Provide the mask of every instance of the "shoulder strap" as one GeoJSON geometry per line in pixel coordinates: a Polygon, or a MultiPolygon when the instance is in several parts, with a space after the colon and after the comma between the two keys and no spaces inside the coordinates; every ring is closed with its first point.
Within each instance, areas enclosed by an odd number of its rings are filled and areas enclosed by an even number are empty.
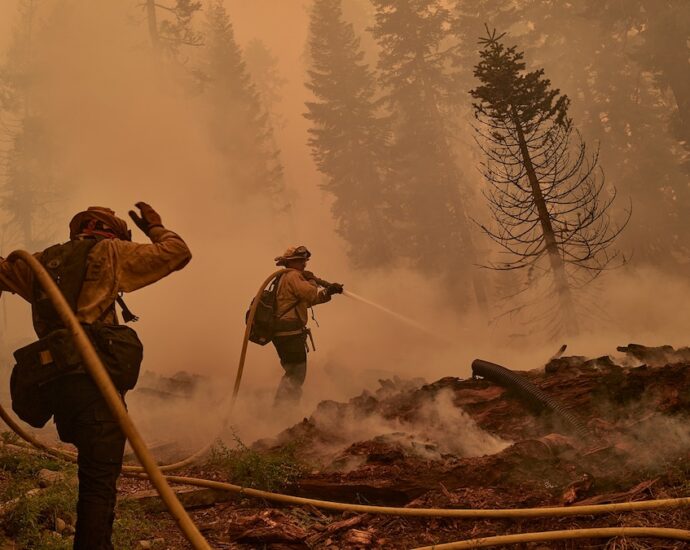
{"type": "MultiPolygon", "coordinates": [[[[47,249],[41,254],[40,261],[64,295],[72,311],[76,313],[80,296],[87,270],[87,259],[94,246],[102,239],[89,239],[73,240],[63,244],[55,245],[47,249]]],[[[48,333],[64,327],[62,322],[49,299],[38,283],[34,281],[32,302],[33,306],[34,327],[39,336],[43,336],[48,333]]],[[[135,321],[139,318],[131,312],[122,298],[115,299],[122,309],[122,314],[124,322],[135,321]]],[[[104,314],[110,311],[115,307],[115,301],[105,309],[104,314]]]]}
{"type": "MultiPolygon", "coordinates": [[[[287,314],[298,306],[300,300],[298,300],[291,306],[279,315],[276,309],[277,305],[277,299],[274,302],[274,314],[277,319],[281,319],[287,314]]],[[[274,290],[277,296],[279,282],[285,273],[278,275],[274,281],[274,287],[272,286],[272,290],[274,290]]]]}
{"type": "MultiPolygon", "coordinates": [[[[83,284],[86,273],[88,256],[97,241],[92,239],[75,240],[62,244],[58,244],[48,248],[40,255],[40,262],[60,289],[72,311],[76,312],[78,300],[83,284]]],[[[41,336],[64,326],[52,303],[38,281],[34,280],[32,292],[32,300],[34,323],[37,333],[41,336]]]]}

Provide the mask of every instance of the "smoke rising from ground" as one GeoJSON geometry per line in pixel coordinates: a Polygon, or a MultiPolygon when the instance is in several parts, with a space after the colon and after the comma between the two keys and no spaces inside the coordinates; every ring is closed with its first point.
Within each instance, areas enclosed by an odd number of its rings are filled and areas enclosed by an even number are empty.
{"type": "MultiPolygon", "coordinates": [[[[182,67],[158,65],[150,50],[139,10],[125,2],[43,3],[57,14],[36,32],[34,43],[37,59],[36,104],[40,105],[55,149],[60,180],[68,183],[65,201],[50,206],[56,241],[67,240],[67,223],[74,213],[91,205],[111,206],[122,218],[139,199],[151,203],[161,214],[166,225],[183,235],[195,257],[186,269],[128,297],[128,306],[142,318],[136,327],[145,345],[144,368],[169,375],[182,370],[210,377],[215,392],[212,400],[203,394],[185,406],[169,404],[150,412],[133,404],[132,411],[149,433],[212,435],[223,393],[231,390],[244,329],[244,313],[261,280],[274,269],[272,259],[290,244],[305,243],[314,254],[310,267],[319,277],[344,283],[348,289],[406,315],[450,340],[450,345],[439,342],[361,304],[340,296],[315,310],[321,328],[314,328],[317,351],[309,354],[309,370],[301,408],[282,418],[273,417],[269,405],[282,372],[273,347],[250,347],[241,397],[236,412],[239,435],[250,440],[274,432],[307,414],[323,399],[344,399],[375,385],[378,377],[421,376],[430,381],[445,375],[468,377],[471,360],[479,356],[518,369],[539,368],[562,343],[570,344],[567,353],[589,355],[612,353],[616,345],[637,341],[647,344],[685,345],[690,325],[690,284],[682,278],[650,268],[622,269],[602,279],[599,303],[608,315],[571,342],[549,341],[523,327],[504,322],[487,327],[481,315],[470,304],[463,312],[451,307],[439,281],[407,269],[367,272],[355,270],[347,263],[345,243],[336,235],[329,211],[330,199],[319,190],[320,178],[306,148],[304,61],[307,15],[300,2],[226,2],[241,46],[258,37],[274,52],[287,82],[278,108],[286,123],[276,134],[286,171],[286,182],[293,205],[291,221],[276,225],[261,197],[240,197],[205,127],[205,98],[182,93],[178,83],[186,77],[182,67]],[[246,427],[242,424],[256,418],[265,419],[246,427]]],[[[12,349],[32,338],[27,305],[3,293],[8,324],[2,342],[12,349]]],[[[468,429],[467,418],[452,417],[455,425],[467,428],[457,444],[483,450],[502,445],[468,429]]],[[[0,6],[0,34],[5,37],[15,13],[15,1],[0,6]]],[[[366,433],[396,429],[371,420],[366,433]]],[[[429,420],[448,405],[443,399],[433,404],[429,420]]],[[[135,240],[145,240],[134,228],[135,240]]],[[[472,452],[463,447],[448,452],[472,452]]],[[[12,367],[6,357],[3,369],[12,367]]]]}
{"type": "Polygon", "coordinates": [[[341,441],[336,448],[328,449],[332,452],[342,450],[351,444],[381,437],[390,442],[396,442],[408,453],[430,459],[440,459],[442,454],[450,454],[461,457],[471,457],[497,453],[511,443],[482,431],[467,414],[453,404],[453,396],[450,390],[440,392],[422,406],[411,419],[387,419],[378,414],[368,415],[351,414],[339,416],[334,409],[324,408],[317,410],[313,417],[316,428],[324,433],[336,433],[341,441]]]}

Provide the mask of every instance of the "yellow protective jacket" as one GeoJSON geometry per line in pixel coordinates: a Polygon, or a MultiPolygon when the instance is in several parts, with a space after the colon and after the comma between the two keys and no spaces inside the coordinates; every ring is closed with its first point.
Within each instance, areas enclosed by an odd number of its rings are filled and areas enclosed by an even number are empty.
{"type": "MultiPolygon", "coordinates": [[[[152,243],[146,244],[116,239],[105,239],[97,243],[91,250],[87,259],[87,269],[77,306],[77,317],[81,323],[92,323],[100,319],[107,324],[117,324],[115,309],[111,307],[120,292],[131,292],[153,283],[175,271],[183,268],[191,259],[191,252],[182,238],[175,233],[162,227],[153,227],[148,235],[152,243]]],[[[0,258],[0,294],[4,291],[10,291],[31,302],[33,289],[33,274],[27,265],[20,260],[13,262],[0,258]]],[[[34,255],[40,260],[41,252],[34,255]]]]}
{"type": "Polygon", "coordinates": [[[315,281],[306,279],[301,271],[294,269],[288,269],[280,278],[276,294],[276,315],[279,320],[288,321],[299,320],[302,327],[306,326],[308,319],[308,308],[312,306],[330,301],[331,297],[324,289],[320,289],[315,281]]]}

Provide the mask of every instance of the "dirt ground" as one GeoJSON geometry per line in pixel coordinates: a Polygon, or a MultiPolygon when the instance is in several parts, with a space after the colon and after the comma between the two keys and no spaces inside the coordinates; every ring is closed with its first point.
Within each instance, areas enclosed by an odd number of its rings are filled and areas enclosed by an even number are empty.
{"type": "MultiPolygon", "coordinates": [[[[616,359],[573,357],[554,358],[542,369],[520,373],[577,417],[586,430],[584,436],[560,416],[515,391],[483,379],[444,378],[428,385],[418,380],[382,380],[377,392],[365,392],[346,403],[322,402],[311,416],[270,440],[257,441],[253,450],[267,454],[293,444],[297,458],[311,469],[283,488],[281,492],[325,500],[395,506],[450,508],[509,508],[595,504],[690,496],[690,353],[685,349],[631,347],[620,348],[616,359]],[[369,429],[374,419],[378,429],[369,429]]],[[[551,519],[499,520],[405,519],[399,517],[351,513],[335,514],[312,507],[297,507],[234,497],[229,501],[192,510],[194,519],[216,548],[407,548],[499,534],[605,526],[654,526],[690,528],[690,509],[551,519]]],[[[525,545],[521,548],[685,548],[684,543],[650,539],[585,540],[525,545]]],[[[208,465],[187,470],[188,475],[226,480],[220,470],[208,465]]],[[[142,482],[121,481],[125,493],[141,488],[142,482]]],[[[167,548],[185,548],[183,541],[173,541],[167,533],[167,548]]]]}
{"type": "MultiPolygon", "coordinates": [[[[688,349],[654,348],[633,345],[620,348],[612,358],[559,357],[537,370],[519,373],[550,397],[571,416],[560,414],[522,392],[481,378],[444,378],[429,384],[419,380],[381,380],[377,391],[365,392],[346,403],[322,401],[310,417],[270,439],[258,441],[238,454],[231,450],[179,474],[269,488],[288,494],[342,502],[426,508],[511,508],[597,504],[690,496],[690,353],[688,349]]],[[[640,526],[690,528],[690,508],[582,517],[511,520],[414,519],[352,512],[333,513],[310,506],[290,506],[235,495],[192,491],[187,505],[193,518],[215,549],[265,549],[409,548],[500,534],[595,527],[640,526]]],[[[180,549],[189,547],[153,497],[142,498],[150,487],[146,481],[123,477],[120,482],[121,499],[136,497],[146,503],[139,517],[151,527],[131,548],[180,549]]],[[[684,542],[656,539],[613,539],[524,544],[513,549],[600,549],[687,548],[684,542]]],[[[0,483],[9,484],[12,478],[0,475],[0,483]]]]}

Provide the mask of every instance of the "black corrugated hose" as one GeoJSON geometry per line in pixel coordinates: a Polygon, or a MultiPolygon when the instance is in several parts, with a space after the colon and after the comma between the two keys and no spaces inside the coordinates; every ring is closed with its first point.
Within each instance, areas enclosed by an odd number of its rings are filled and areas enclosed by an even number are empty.
{"type": "Polygon", "coordinates": [[[579,435],[587,439],[591,439],[592,435],[582,422],[562,404],[536,386],[526,378],[500,365],[476,358],[472,363],[473,376],[479,376],[506,388],[513,390],[523,398],[534,404],[552,411],[574,428],[579,435]]]}

